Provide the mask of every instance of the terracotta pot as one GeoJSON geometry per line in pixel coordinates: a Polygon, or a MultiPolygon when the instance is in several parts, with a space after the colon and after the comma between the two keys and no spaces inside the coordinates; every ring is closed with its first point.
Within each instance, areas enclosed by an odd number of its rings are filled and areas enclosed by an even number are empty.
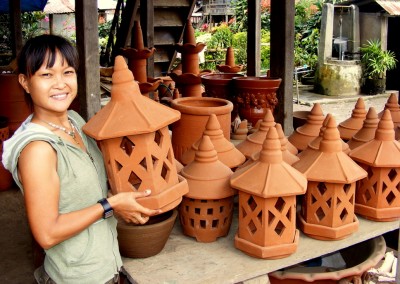
{"type": "Polygon", "coordinates": [[[214,73],[201,76],[201,80],[205,88],[205,96],[209,97],[213,97],[225,99],[232,101],[234,89],[233,88],[233,78],[238,77],[245,77],[241,74],[231,73],[214,73]]]}
{"type": "Polygon", "coordinates": [[[233,107],[233,103],[225,99],[201,97],[185,97],[172,100],[171,103],[171,107],[181,113],[181,119],[172,124],[172,145],[175,156],[178,161],[182,162],[181,157],[184,152],[191,148],[192,144],[200,139],[202,136],[209,118],[210,114],[216,114],[225,138],[229,140],[230,138],[231,114],[233,107]]]}
{"type": "Polygon", "coordinates": [[[13,178],[10,172],[3,167],[2,160],[3,146],[3,142],[9,138],[9,134],[8,119],[5,117],[0,117],[0,191],[6,190],[10,188],[12,186],[13,182],[13,178]]]}
{"type": "Polygon", "coordinates": [[[225,64],[226,65],[217,65],[217,70],[221,71],[219,72],[230,73],[235,73],[240,72],[243,68],[245,66],[241,65],[236,65],[235,62],[234,51],[233,47],[228,47],[226,51],[225,64]]]}
{"type": "Polygon", "coordinates": [[[12,135],[15,131],[27,117],[31,112],[28,106],[25,101],[24,95],[24,91],[18,81],[18,74],[0,74],[0,116],[4,116],[8,118],[8,122],[9,130],[12,135]]]}
{"type": "Polygon", "coordinates": [[[125,257],[136,258],[144,258],[153,256],[162,251],[167,241],[175,223],[178,213],[179,212],[175,209],[156,216],[151,217],[147,223],[143,225],[138,225],[128,224],[121,220],[119,220],[117,225],[118,239],[119,246],[121,255],[125,257]]]}
{"type": "Polygon", "coordinates": [[[294,111],[293,114],[293,128],[296,129],[301,126],[302,126],[306,123],[308,115],[310,114],[310,111],[294,111]]]}
{"type": "Polygon", "coordinates": [[[233,79],[235,102],[237,105],[239,115],[241,119],[247,119],[249,123],[253,126],[257,123],[257,121],[264,118],[267,109],[271,109],[273,111],[278,102],[276,95],[276,93],[281,83],[282,79],[278,78],[248,76],[246,77],[237,77],[233,79]]]}
{"type": "Polygon", "coordinates": [[[309,283],[322,284],[353,283],[360,283],[362,282],[361,278],[364,272],[378,264],[384,256],[386,251],[386,246],[384,237],[380,236],[341,250],[339,251],[346,264],[346,268],[339,270],[334,270],[324,267],[307,267],[299,265],[268,274],[271,284],[279,284],[283,283],[288,284],[305,284],[309,283]]]}

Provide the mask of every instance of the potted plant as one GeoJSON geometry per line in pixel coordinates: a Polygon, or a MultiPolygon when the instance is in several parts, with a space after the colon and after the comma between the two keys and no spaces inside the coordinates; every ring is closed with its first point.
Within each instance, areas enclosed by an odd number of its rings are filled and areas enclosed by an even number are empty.
{"type": "Polygon", "coordinates": [[[390,70],[395,68],[397,63],[394,52],[386,50],[382,50],[381,46],[381,42],[378,40],[370,40],[361,47],[361,61],[363,68],[363,81],[362,88],[363,92],[367,94],[372,95],[385,92],[386,88],[386,71],[390,70]]]}

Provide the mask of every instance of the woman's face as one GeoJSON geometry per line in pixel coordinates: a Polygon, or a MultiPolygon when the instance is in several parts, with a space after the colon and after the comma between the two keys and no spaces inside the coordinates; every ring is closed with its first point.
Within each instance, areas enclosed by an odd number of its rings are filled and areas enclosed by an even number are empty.
{"type": "Polygon", "coordinates": [[[62,59],[61,55],[57,50],[55,64],[51,67],[46,67],[47,60],[45,60],[43,65],[30,78],[22,74],[19,75],[19,81],[20,83],[27,93],[29,93],[32,99],[35,112],[65,112],[77,95],[77,79],[76,70],[72,67],[68,65],[67,61],[62,59]]]}

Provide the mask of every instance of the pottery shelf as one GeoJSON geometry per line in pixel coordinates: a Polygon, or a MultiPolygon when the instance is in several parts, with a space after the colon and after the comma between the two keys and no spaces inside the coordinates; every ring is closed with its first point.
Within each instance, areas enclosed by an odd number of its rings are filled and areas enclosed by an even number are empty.
{"type": "Polygon", "coordinates": [[[385,222],[376,222],[359,217],[359,230],[343,240],[329,241],[322,241],[310,238],[301,233],[298,247],[295,253],[285,258],[273,260],[260,259],[251,257],[234,247],[234,237],[237,231],[238,225],[237,210],[234,215],[231,228],[227,237],[220,238],[212,243],[201,243],[183,234],[179,222],[176,222],[174,228],[166,245],[161,253],[149,258],[139,259],[123,258],[123,267],[129,279],[133,283],[192,283],[232,283],[245,282],[249,280],[265,280],[268,273],[337,251],[394,230],[399,229],[399,221],[385,222]]]}

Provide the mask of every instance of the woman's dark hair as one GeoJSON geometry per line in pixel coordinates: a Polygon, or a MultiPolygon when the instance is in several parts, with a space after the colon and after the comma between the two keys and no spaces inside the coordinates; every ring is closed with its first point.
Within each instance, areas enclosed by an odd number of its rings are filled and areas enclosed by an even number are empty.
{"type": "MultiPolygon", "coordinates": [[[[45,62],[47,60],[46,67],[51,67],[54,65],[56,57],[56,52],[58,51],[67,63],[76,70],[78,70],[79,64],[79,57],[76,48],[66,39],[60,36],[54,35],[49,35],[45,34],[29,39],[25,44],[21,50],[18,57],[18,73],[30,77],[36,73],[45,62]]],[[[25,94],[26,101],[31,108],[32,106],[32,102],[29,94],[25,94]]]]}

